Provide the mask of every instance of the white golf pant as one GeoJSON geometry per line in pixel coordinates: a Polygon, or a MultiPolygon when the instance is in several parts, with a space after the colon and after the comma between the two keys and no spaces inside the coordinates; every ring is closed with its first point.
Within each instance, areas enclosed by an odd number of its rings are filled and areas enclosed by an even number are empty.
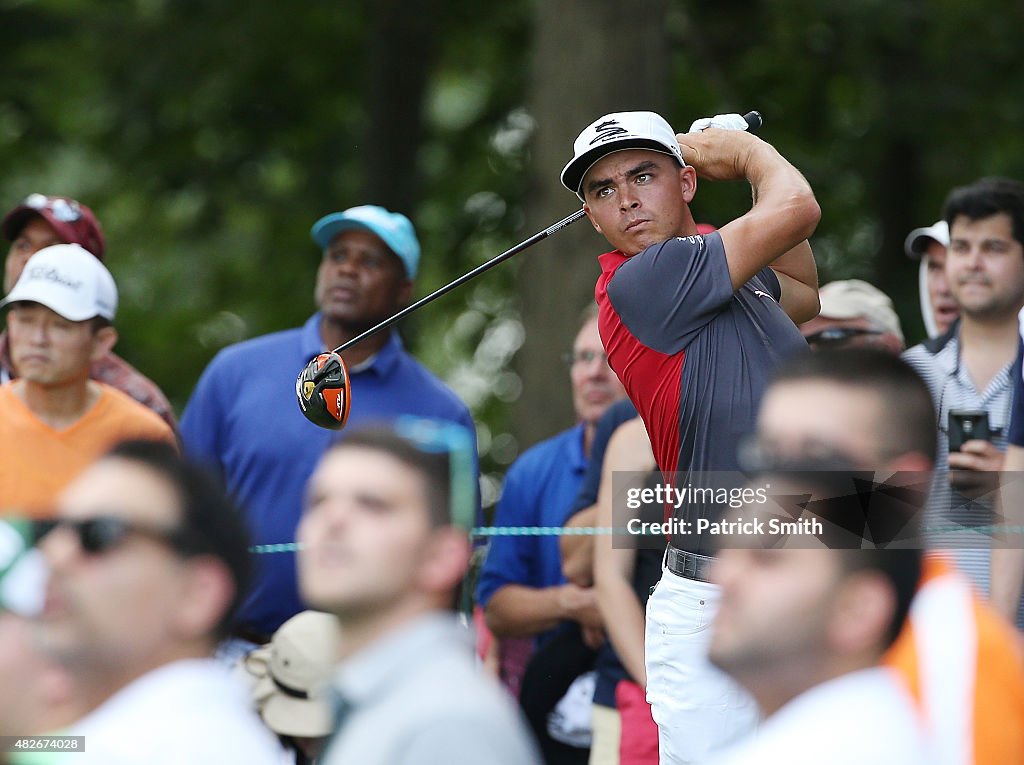
{"type": "Polygon", "coordinates": [[[647,674],[647,695],[659,733],[660,765],[688,765],[705,761],[709,753],[734,742],[753,731],[758,721],[757,707],[752,697],[726,674],[712,665],[707,658],[710,636],[710,624],[717,609],[719,594],[718,585],[682,578],[663,567],[662,577],[647,603],[646,618],[645,659],[647,674]]]}

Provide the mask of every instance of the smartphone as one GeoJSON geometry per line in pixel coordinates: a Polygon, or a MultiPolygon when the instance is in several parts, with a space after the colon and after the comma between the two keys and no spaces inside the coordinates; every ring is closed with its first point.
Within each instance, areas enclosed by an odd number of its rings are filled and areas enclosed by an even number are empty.
{"type": "Polygon", "coordinates": [[[950,452],[959,452],[966,441],[977,440],[991,441],[992,437],[987,412],[982,410],[950,410],[948,422],[948,439],[950,452]]]}

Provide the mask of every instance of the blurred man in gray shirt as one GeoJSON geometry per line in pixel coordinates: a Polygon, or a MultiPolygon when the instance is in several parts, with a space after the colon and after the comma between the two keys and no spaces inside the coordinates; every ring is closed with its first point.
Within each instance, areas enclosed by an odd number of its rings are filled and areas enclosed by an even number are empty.
{"type": "Polygon", "coordinates": [[[349,435],[326,452],[309,482],[298,538],[302,546],[298,561],[300,589],[308,605],[337,615],[342,625],[342,661],[332,681],[338,725],[322,759],[325,764],[402,765],[421,763],[518,765],[539,762],[532,743],[511,702],[494,682],[475,668],[471,637],[450,610],[469,563],[470,545],[467,532],[475,515],[475,478],[471,435],[456,424],[406,417],[390,425],[349,435]]]}

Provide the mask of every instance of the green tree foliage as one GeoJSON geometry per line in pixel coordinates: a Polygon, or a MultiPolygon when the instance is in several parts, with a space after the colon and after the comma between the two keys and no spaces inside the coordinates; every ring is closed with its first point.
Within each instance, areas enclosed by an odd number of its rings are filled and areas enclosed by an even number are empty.
{"type": "MultiPolygon", "coordinates": [[[[1024,6],[1002,0],[902,0],[652,1],[628,7],[594,2],[595,13],[615,13],[616,24],[574,24],[589,5],[578,0],[512,0],[481,4],[464,0],[308,2],[161,0],[3,0],[0,33],[6,75],[0,82],[0,203],[9,207],[31,191],[71,194],[96,209],[109,239],[108,262],[122,289],[121,352],[162,385],[180,412],[201,370],[218,349],[241,338],[296,325],[312,312],[312,285],[319,254],[307,235],[313,220],[328,212],[370,200],[402,209],[416,222],[426,253],[417,293],[423,295],[573,210],[574,199],[556,194],[559,166],[536,168],[533,147],[562,144],[567,158],[574,134],[542,113],[540,93],[564,95],[579,111],[578,128],[610,108],[641,108],[643,104],[608,105],[607,81],[639,78],[635,96],[664,89],[657,103],[679,130],[701,115],[758,108],[766,115],[764,134],[812,180],[825,214],[813,243],[824,279],[866,277],[893,294],[911,339],[921,337],[914,266],[901,253],[907,231],[936,219],[948,188],[989,173],[1024,177],[1024,139],[1019,36],[1024,6]],[[654,44],[667,50],[667,72],[657,79],[640,64],[639,49],[654,44]],[[538,39],[561,40],[556,55],[534,56],[538,39]]],[[[525,341],[515,260],[407,320],[401,331],[415,351],[464,395],[480,421],[485,466],[495,475],[520,449],[515,435],[542,431],[522,425],[525,417],[543,419],[552,432],[571,417],[566,396],[556,398],[550,411],[508,412],[523,388],[513,357],[525,341]]],[[[746,208],[750,194],[741,184],[703,184],[698,198],[697,217],[720,225],[746,208]]],[[[572,305],[549,333],[571,338],[579,307],[572,305]]],[[[557,247],[546,245],[523,257],[558,257],[557,247]]],[[[550,385],[565,387],[564,370],[554,369],[550,385]]]]}

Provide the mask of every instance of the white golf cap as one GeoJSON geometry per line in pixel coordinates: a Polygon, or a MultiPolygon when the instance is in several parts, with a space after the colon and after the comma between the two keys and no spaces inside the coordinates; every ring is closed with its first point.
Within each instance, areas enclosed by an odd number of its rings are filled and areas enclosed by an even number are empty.
{"type": "Polygon", "coordinates": [[[928,227],[917,228],[910,232],[905,241],[905,253],[913,259],[920,259],[924,254],[930,242],[934,241],[945,247],[949,247],[949,229],[946,221],[941,220],[928,227]]]}
{"type": "Polygon", "coordinates": [[[561,181],[564,186],[581,197],[580,188],[587,171],[606,154],[629,149],[648,149],[672,156],[682,166],[686,166],[674,131],[667,121],[657,113],[646,111],[633,111],[608,114],[596,120],[584,129],[574,142],[574,156],[562,170],[561,181]]]}
{"type": "Polygon", "coordinates": [[[116,313],[118,296],[114,279],[105,266],[92,254],[77,244],[60,244],[41,249],[30,258],[16,284],[0,305],[2,307],[19,302],[34,302],[45,306],[69,321],[84,321],[98,316],[112,321],[116,313]]]}

